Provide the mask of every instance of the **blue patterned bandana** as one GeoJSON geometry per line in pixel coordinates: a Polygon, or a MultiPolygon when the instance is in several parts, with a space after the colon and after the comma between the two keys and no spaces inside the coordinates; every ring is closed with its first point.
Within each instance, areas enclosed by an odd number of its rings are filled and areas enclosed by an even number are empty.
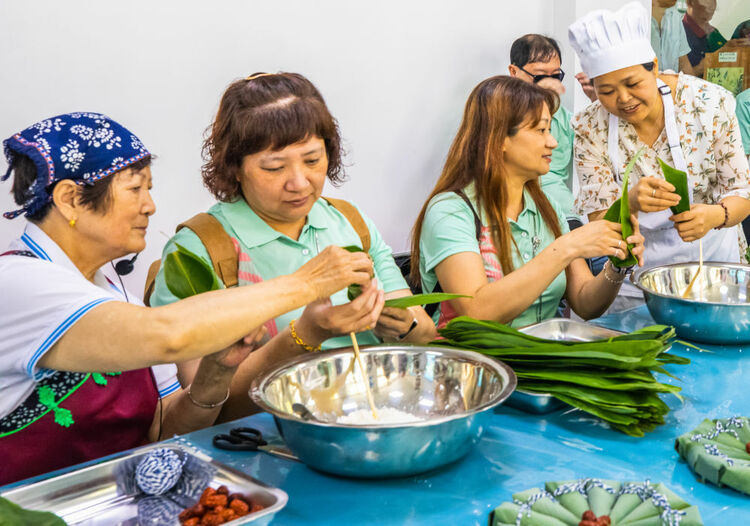
{"type": "Polygon", "coordinates": [[[12,219],[23,213],[28,217],[38,211],[52,199],[49,189],[54,182],[66,179],[74,180],[78,184],[91,184],[151,155],[137,137],[118,123],[101,114],[80,112],[60,115],[37,123],[3,141],[5,156],[9,164],[8,170],[0,181],[8,180],[15,155],[23,154],[32,159],[37,168],[37,178],[31,189],[31,196],[21,209],[3,214],[7,219],[12,219]]]}

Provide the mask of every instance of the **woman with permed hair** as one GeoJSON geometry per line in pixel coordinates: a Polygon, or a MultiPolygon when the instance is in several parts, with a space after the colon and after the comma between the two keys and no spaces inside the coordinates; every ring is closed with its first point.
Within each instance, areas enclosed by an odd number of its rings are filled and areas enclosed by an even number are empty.
{"type": "MultiPolygon", "coordinates": [[[[393,259],[391,249],[383,240],[374,224],[356,207],[348,203],[321,197],[326,180],[336,185],[344,181],[340,136],[337,124],[315,86],[303,76],[295,73],[259,73],[232,83],[223,94],[217,115],[204,146],[203,181],[218,201],[208,212],[219,221],[235,245],[239,262],[238,283],[240,287],[255,284],[295,270],[329,246],[355,246],[365,250],[373,261],[374,278],[353,301],[349,301],[346,290],[342,289],[330,297],[272,319],[266,325],[270,340],[262,359],[251,356],[241,367],[233,383],[233,394],[225,409],[226,417],[237,417],[248,412],[247,392],[251,379],[270,362],[314,350],[337,348],[352,345],[348,334],[354,331],[360,344],[375,344],[385,341],[427,342],[435,336],[434,324],[421,306],[404,309],[383,307],[386,299],[412,294],[393,259]]],[[[181,245],[211,263],[208,251],[195,232],[182,228],[164,248],[163,258],[181,245]]],[[[157,276],[151,305],[162,305],[176,300],[165,285],[163,267],[157,276]]],[[[188,382],[195,368],[193,363],[178,364],[188,382]]]]}

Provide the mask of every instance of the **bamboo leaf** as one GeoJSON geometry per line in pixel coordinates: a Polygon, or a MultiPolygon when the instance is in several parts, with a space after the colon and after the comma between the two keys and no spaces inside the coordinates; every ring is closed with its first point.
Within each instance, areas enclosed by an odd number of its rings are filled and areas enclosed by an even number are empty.
{"type": "Polygon", "coordinates": [[[438,332],[445,339],[434,343],[473,350],[502,359],[512,367],[517,375],[519,388],[533,392],[549,394],[577,408],[597,416],[610,423],[612,428],[634,436],[640,436],[665,422],[664,416],[670,409],[659,397],[659,393],[675,394],[679,398],[680,387],[658,382],[651,371],[672,375],[664,369],[664,364],[686,364],[691,360],[667,352],[676,338],[674,327],[656,324],[633,332],[595,341],[558,341],[529,336],[497,322],[458,317],[438,332]]]}
{"type": "Polygon", "coordinates": [[[437,303],[458,298],[470,298],[471,296],[457,294],[441,293],[428,293],[424,294],[418,294],[385,300],[385,307],[406,308],[413,306],[419,306],[437,303]]]}
{"type": "Polygon", "coordinates": [[[181,299],[220,288],[219,280],[212,267],[201,258],[182,246],[178,244],[177,250],[167,255],[164,262],[164,275],[166,284],[171,293],[178,298],[181,299]]]}
{"type": "Polygon", "coordinates": [[[657,157],[657,159],[661,168],[666,181],[670,182],[675,188],[675,192],[681,197],[680,201],[677,206],[669,207],[674,214],[678,214],[690,210],[690,201],[688,191],[688,182],[686,172],[677,169],[667,164],[661,159],[657,157]]]}
{"type": "Polygon", "coordinates": [[[347,298],[351,301],[353,300],[360,295],[361,295],[362,291],[361,286],[358,284],[351,284],[347,289],[347,298]]]}
{"type": "Polygon", "coordinates": [[[46,512],[30,510],[25,509],[0,496],[0,524],[8,526],[26,526],[30,525],[39,526],[66,526],[66,523],[58,516],[50,512],[46,512]]]}
{"type": "MultiPolygon", "coordinates": [[[[609,210],[605,214],[604,219],[609,221],[621,223],[622,231],[622,239],[625,240],[634,233],[633,227],[630,218],[630,213],[628,195],[628,191],[629,177],[635,163],[642,154],[644,150],[642,147],[631,159],[627,165],[624,173],[621,197],[613,203],[609,210]]],[[[637,259],[632,253],[633,244],[627,244],[627,257],[622,260],[613,256],[608,257],[613,265],[619,267],[628,267],[637,264],[637,259]]]]}

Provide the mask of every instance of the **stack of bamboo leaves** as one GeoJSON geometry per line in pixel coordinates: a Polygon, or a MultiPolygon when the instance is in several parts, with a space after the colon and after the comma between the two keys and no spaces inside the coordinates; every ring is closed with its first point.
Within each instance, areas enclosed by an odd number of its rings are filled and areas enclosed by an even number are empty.
{"type": "Polygon", "coordinates": [[[587,342],[550,340],[527,335],[500,323],[476,320],[468,317],[457,317],[439,331],[444,340],[438,340],[436,344],[468,349],[496,357],[512,367],[518,378],[518,389],[536,393],[545,393],[608,422],[612,427],[632,436],[641,436],[664,422],[664,415],[670,410],[657,393],[678,393],[679,387],[658,382],[653,375],[654,371],[673,376],[664,369],[665,364],[689,364],[690,359],[666,353],[675,338],[674,328],[670,326],[656,325],[608,339],[587,342]]]}

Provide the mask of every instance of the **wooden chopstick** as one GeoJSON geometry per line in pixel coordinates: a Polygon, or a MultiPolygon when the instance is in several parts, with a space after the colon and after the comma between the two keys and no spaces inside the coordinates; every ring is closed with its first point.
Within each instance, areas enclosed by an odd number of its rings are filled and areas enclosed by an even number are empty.
{"type": "Polygon", "coordinates": [[[370,387],[369,382],[369,378],[364,368],[355,332],[351,332],[350,336],[353,346],[355,356],[360,368],[366,392],[368,403],[372,412],[374,419],[379,419],[370,387]]]}
{"type": "Polygon", "coordinates": [[[699,266],[697,270],[684,293],[683,292],[682,298],[687,298],[692,289],[695,282],[698,277],[701,273],[703,264],[703,253],[702,238],[699,241],[699,266]]]}

